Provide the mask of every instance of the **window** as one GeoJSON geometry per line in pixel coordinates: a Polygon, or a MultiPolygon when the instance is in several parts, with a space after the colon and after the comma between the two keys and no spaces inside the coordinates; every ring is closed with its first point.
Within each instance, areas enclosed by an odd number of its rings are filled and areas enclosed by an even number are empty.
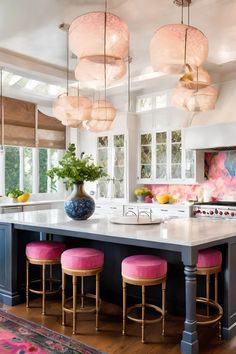
{"type": "Polygon", "coordinates": [[[5,187],[6,195],[8,194],[9,190],[20,187],[20,157],[19,148],[10,146],[5,148],[5,187]]]}
{"type": "Polygon", "coordinates": [[[58,181],[54,182],[46,175],[47,170],[57,165],[63,154],[63,150],[54,149],[21,147],[9,146],[5,146],[5,167],[3,163],[3,172],[0,171],[5,179],[5,194],[7,195],[10,189],[17,188],[32,193],[50,193],[59,191],[59,185],[58,181]]]}

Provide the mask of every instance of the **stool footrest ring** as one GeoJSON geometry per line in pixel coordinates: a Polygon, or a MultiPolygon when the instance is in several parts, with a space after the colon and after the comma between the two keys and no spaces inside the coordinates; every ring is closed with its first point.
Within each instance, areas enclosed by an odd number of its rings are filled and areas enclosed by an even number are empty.
{"type": "MultiPolygon", "coordinates": [[[[144,308],[148,307],[153,309],[160,314],[160,317],[154,319],[144,320],[145,325],[147,323],[155,323],[161,321],[163,318],[163,314],[164,316],[163,310],[159,307],[155,305],[151,304],[145,304],[144,308]]],[[[138,323],[142,323],[142,319],[137,318],[130,315],[128,314],[136,308],[142,308],[142,304],[140,303],[127,308],[127,313],[126,311],[127,318],[133,321],[138,323]]]]}
{"type": "Polygon", "coordinates": [[[196,300],[196,302],[216,309],[217,311],[218,312],[214,315],[210,315],[208,316],[197,313],[197,316],[200,316],[206,320],[197,320],[197,324],[205,326],[203,325],[215,324],[220,321],[223,315],[223,311],[222,307],[218,303],[213,300],[202,297],[197,297],[196,300]]]}
{"type": "MultiPolygon", "coordinates": [[[[96,307],[94,306],[88,306],[80,307],[78,303],[76,310],[76,313],[91,313],[96,311],[96,307]]],[[[93,294],[87,293],[83,295],[84,300],[85,299],[88,298],[96,300],[96,296],[93,294]]],[[[73,309],[72,307],[68,307],[64,306],[63,309],[65,312],[69,313],[73,313],[73,309]]],[[[73,295],[65,300],[65,305],[69,303],[72,299],[73,301],[73,295]]],[[[80,298],[83,296],[80,294],[78,294],[78,298],[80,298]]],[[[99,308],[101,304],[101,299],[99,299],[99,308]]]]}

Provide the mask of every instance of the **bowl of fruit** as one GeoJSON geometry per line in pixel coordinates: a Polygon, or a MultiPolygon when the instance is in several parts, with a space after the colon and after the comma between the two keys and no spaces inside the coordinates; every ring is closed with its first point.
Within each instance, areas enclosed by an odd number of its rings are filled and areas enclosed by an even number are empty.
{"type": "Polygon", "coordinates": [[[30,194],[21,190],[18,188],[14,188],[9,191],[7,195],[10,199],[11,197],[12,202],[16,203],[18,202],[20,203],[27,202],[30,196],[30,194]]]}

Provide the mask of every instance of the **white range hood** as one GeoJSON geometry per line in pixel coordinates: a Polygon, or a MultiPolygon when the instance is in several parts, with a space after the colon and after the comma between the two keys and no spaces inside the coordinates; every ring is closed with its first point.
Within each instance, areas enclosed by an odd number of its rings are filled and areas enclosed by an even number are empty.
{"type": "Polygon", "coordinates": [[[224,123],[212,125],[198,126],[189,127],[184,129],[184,149],[193,149],[198,150],[196,149],[206,150],[213,149],[217,150],[232,149],[236,150],[236,122],[231,122],[227,123],[224,123]]]}

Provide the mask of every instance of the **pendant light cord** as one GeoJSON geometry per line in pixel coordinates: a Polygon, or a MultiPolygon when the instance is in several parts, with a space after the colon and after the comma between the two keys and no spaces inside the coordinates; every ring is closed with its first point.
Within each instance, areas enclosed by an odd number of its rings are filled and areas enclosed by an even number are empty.
{"type": "Polygon", "coordinates": [[[66,93],[68,97],[69,93],[69,30],[67,30],[66,33],[66,63],[67,67],[66,74],[66,93]]]}
{"type": "MultiPolygon", "coordinates": [[[[107,27],[107,0],[105,0],[105,4],[104,21],[104,90],[105,102],[106,102],[107,96],[107,80],[106,63],[106,45],[107,27]]],[[[106,121],[107,119],[107,109],[105,109],[106,115],[106,121]]],[[[106,103],[105,104],[106,107],[106,103]]]]}
{"type": "Polygon", "coordinates": [[[184,6],[184,0],[182,0],[181,9],[181,24],[183,24],[183,20],[184,6]]]}

